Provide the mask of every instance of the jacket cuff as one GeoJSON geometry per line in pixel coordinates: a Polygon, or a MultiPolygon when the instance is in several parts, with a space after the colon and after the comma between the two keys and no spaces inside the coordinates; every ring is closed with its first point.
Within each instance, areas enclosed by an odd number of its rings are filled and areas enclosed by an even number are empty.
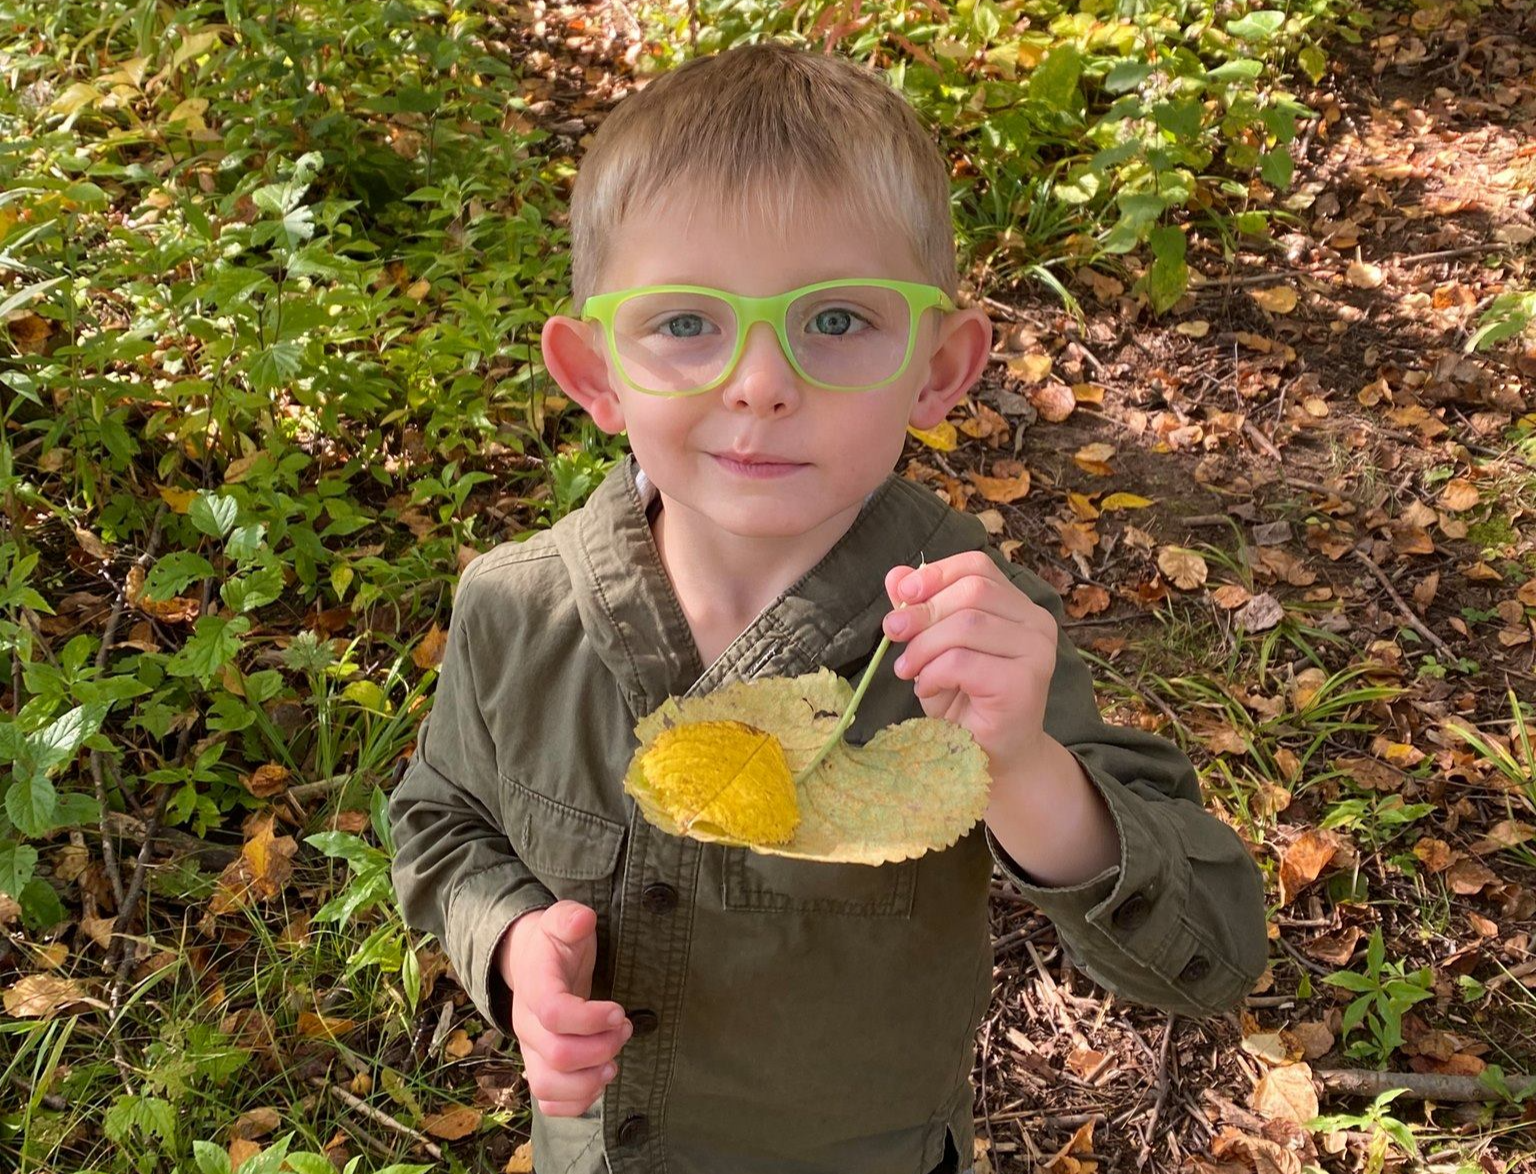
{"type": "Polygon", "coordinates": [[[495,967],[496,947],[514,922],[524,914],[556,904],[556,898],[545,887],[530,879],[526,866],[516,859],[467,876],[452,894],[444,917],[445,933],[444,947],[464,988],[483,1017],[505,1035],[511,1037],[509,990],[495,967]]]}
{"type": "Polygon", "coordinates": [[[1197,926],[1204,912],[1191,907],[1193,858],[1180,825],[1193,818],[1211,823],[1218,835],[1237,841],[1235,835],[1201,807],[1179,798],[1150,802],[1105,773],[1096,771],[1074,753],[1111,813],[1120,843],[1119,863],[1080,883],[1058,887],[1039,884],[1005,852],[988,827],[985,840],[1004,875],[1057,926],[1058,935],[1080,969],[1105,987],[1129,999],[1196,1016],[1210,1015],[1231,1006],[1246,994],[1253,984],[1228,960],[1228,950],[1216,948],[1197,926]]]}

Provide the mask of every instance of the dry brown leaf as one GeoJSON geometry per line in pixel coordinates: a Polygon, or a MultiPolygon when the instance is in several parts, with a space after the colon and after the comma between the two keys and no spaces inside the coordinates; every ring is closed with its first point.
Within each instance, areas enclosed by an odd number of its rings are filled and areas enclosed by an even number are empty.
{"type": "Polygon", "coordinates": [[[429,1135],[446,1140],[457,1140],[474,1132],[479,1126],[483,1116],[481,1111],[469,1106],[453,1105],[439,1112],[426,1115],[422,1120],[421,1127],[429,1135]]]}
{"type": "Polygon", "coordinates": [[[348,1018],[329,1016],[305,1010],[298,1017],[297,1028],[300,1035],[309,1038],[334,1038],[345,1034],[357,1026],[356,1021],[348,1018]]]}
{"type": "Polygon", "coordinates": [[[1477,894],[1486,886],[1497,882],[1497,876],[1480,862],[1471,858],[1464,858],[1454,863],[1447,872],[1447,879],[1453,892],[1459,895],[1468,896],[1477,894]]]}
{"type": "Polygon", "coordinates": [[[1099,476],[1111,476],[1114,470],[1108,462],[1115,454],[1114,447],[1101,441],[1082,446],[1073,456],[1074,462],[1086,472],[1099,476]]]}
{"type": "Polygon", "coordinates": [[[1201,319],[1195,319],[1176,324],[1174,328],[1176,332],[1193,339],[1203,338],[1210,332],[1211,326],[1209,321],[1201,319]]]}
{"type": "Polygon", "coordinates": [[[259,798],[264,798],[279,794],[286,791],[290,774],[289,769],[277,763],[266,763],[247,776],[242,776],[241,782],[251,794],[259,798]]]}
{"type": "Polygon", "coordinates": [[[1005,525],[1005,521],[1001,513],[995,509],[988,509],[977,512],[976,516],[983,526],[989,536],[995,536],[1003,532],[1005,525]]]}
{"type": "Polygon", "coordinates": [[[4,321],[4,326],[12,343],[20,354],[41,354],[46,348],[47,339],[54,333],[53,323],[31,311],[23,311],[13,316],[8,315],[4,321]]]}
{"type": "Polygon", "coordinates": [[[514,1151],[504,1168],[504,1174],[534,1174],[532,1141],[526,1141],[519,1145],[514,1151]]]}
{"type": "Polygon", "coordinates": [[[100,1002],[88,998],[79,984],[72,979],[46,974],[33,974],[21,978],[3,993],[3,1006],[6,1013],[15,1018],[46,1018],[72,1005],[83,1003],[101,1006],[100,1002]]]}
{"type": "Polygon", "coordinates": [[[1065,601],[1065,609],[1072,618],[1079,619],[1105,611],[1110,603],[1109,593],[1103,588],[1093,584],[1080,584],[1074,588],[1065,601]]]}
{"type": "Polygon", "coordinates": [[[421,670],[435,669],[441,664],[447,640],[447,632],[434,623],[418,643],[412,653],[413,663],[421,670]]]}
{"type": "Polygon", "coordinates": [[[281,1116],[277,1107],[265,1106],[252,1109],[239,1115],[230,1127],[232,1138],[248,1140],[263,1137],[277,1129],[281,1123],[281,1116]]]}
{"type": "Polygon", "coordinates": [[[1475,485],[1465,479],[1457,478],[1446,483],[1439,497],[1439,505],[1448,511],[1459,512],[1471,509],[1479,503],[1480,495],[1475,485]]]}
{"type": "Polygon", "coordinates": [[[1181,590],[1192,590],[1205,584],[1208,573],[1208,567],[1203,557],[1197,552],[1182,547],[1164,546],[1159,550],[1157,564],[1161,572],[1181,590]]]}
{"type": "Polygon", "coordinates": [[[1413,853],[1431,873],[1439,873],[1450,867],[1458,855],[1453,853],[1450,847],[1444,840],[1424,836],[1412,848],[1413,853]]]}
{"type": "Polygon", "coordinates": [[[1308,956],[1341,968],[1347,966],[1362,935],[1362,931],[1356,926],[1347,926],[1335,932],[1318,936],[1303,945],[1302,950],[1308,956]]]}
{"type": "Polygon", "coordinates": [[[293,870],[293,857],[297,849],[295,840],[292,836],[273,837],[273,816],[269,815],[258,820],[239,857],[224,869],[221,874],[209,906],[211,912],[216,915],[230,912],[255,900],[269,900],[282,890],[293,870]]]}
{"type": "Polygon", "coordinates": [[[257,1142],[243,1138],[235,1138],[230,1143],[228,1149],[229,1164],[231,1171],[237,1174],[245,1163],[263,1152],[263,1147],[257,1142]]]}
{"type": "Polygon", "coordinates": [[[470,1055],[473,1049],[473,1044],[464,1030],[456,1029],[449,1036],[443,1045],[443,1052],[452,1059],[462,1059],[470,1055]]]}
{"type": "Polygon", "coordinates": [[[1050,423],[1059,423],[1071,416],[1077,404],[1077,400],[1071,388],[1061,382],[1049,382],[1031,391],[1028,396],[1029,401],[1039,414],[1040,418],[1050,423]]]}
{"type": "Polygon", "coordinates": [[[1299,891],[1315,881],[1325,866],[1334,858],[1340,847],[1340,838],[1333,832],[1309,827],[1285,850],[1280,867],[1280,906],[1288,905],[1299,891]]]}
{"type": "Polygon", "coordinates": [[[1333,1049],[1335,1042],[1335,1035],[1324,1021],[1303,1021],[1290,1028],[1288,1033],[1296,1039],[1301,1047],[1303,1058],[1309,1061],[1319,1059],[1333,1049]]]}
{"type": "Polygon", "coordinates": [[[1250,290],[1250,295],[1259,306],[1270,313],[1285,315],[1292,313],[1298,304],[1299,296],[1294,288],[1284,285],[1280,285],[1259,289],[1250,290]]]}
{"type": "Polygon", "coordinates": [[[1514,848],[1526,842],[1536,835],[1536,827],[1516,820],[1503,820],[1491,827],[1484,837],[1470,847],[1470,853],[1481,857],[1494,851],[1514,848]]]}
{"type": "Polygon", "coordinates": [[[994,476],[985,476],[968,470],[964,475],[987,500],[997,503],[1011,503],[1028,495],[1031,485],[1031,476],[1027,468],[1017,461],[997,461],[992,464],[994,476]]]}
{"type": "Polygon", "coordinates": [[[1233,610],[1247,603],[1252,597],[1245,587],[1235,584],[1221,584],[1212,593],[1212,600],[1224,610],[1233,610]]]}
{"type": "Polygon", "coordinates": [[[1299,1125],[1318,1116],[1319,1104],[1309,1064],[1302,1062],[1275,1068],[1265,1073],[1255,1087],[1251,1102],[1255,1111],[1266,1118],[1286,1120],[1299,1125]]]}

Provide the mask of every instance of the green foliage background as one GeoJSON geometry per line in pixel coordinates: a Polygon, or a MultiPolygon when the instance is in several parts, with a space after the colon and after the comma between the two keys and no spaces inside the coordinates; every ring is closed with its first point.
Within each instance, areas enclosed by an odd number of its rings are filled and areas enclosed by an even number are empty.
{"type": "MultiPolygon", "coordinates": [[[[0,446],[0,675],[10,704],[0,716],[0,885],[35,934],[73,917],[40,861],[74,832],[97,844],[106,814],[122,813],[229,840],[262,803],[240,781],[264,763],[334,787],[340,806],[378,811],[379,785],[413,735],[434,674],[409,655],[419,636],[445,616],[461,559],[500,540],[525,536],[580,504],[621,452],[554,395],[537,356],[537,330],[567,292],[563,213],[576,144],[542,129],[514,14],[496,5],[445,0],[193,0],[12,0],[0,12],[0,446]]],[[[1178,0],[848,3],[706,0],[640,8],[646,69],[764,36],[835,48],[884,71],[929,121],[954,162],[956,231],[979,293],[1042,289],[1072,305],[1072,273],[1091,264],[1135,278],[1134,291],[1161,312],[1185,291],[1189,234],[1224,244],[1269,231],[1293,170],[1288,149],[1307,110],[1292,90],[1328,68],[1320,37],[1352,35],[1333,0],[1302,0],[1285,8],[1178,0]]],[[[2,1122],[24,1163],[44,1163],[63,1148],[102,1169],[152,1169],[193,1159],[192,1140],[215,1133],[227,1108],[212,1092],[246,1057],[213,1023],[139,1027],[134,1077],[117,1089],[105,1058],[75,1066],[70,1111],[33,1103],[2,1122]],[[110,1110],[93,1142],[75,1132],[94,1104],[110,1110]]],[[[391,907],[384,850],[351,833],[325,833],[311,846],[348,864],[353,883],[326,910],[310,976],[366,973],[374,985],[354,993],[390,1034],[405,1031],[420,991],[414,947],[391,907]]],[[[26,1035],[7,1075],[32,1083],[60,1057],[69,1033],[54,1026],[26,1035]]],[[[153,882],[152,897],[185,902],[208,894],[212,878],[192,870],[153,882]]],[[[181,974],[166,989],[184,999],[196,986],[181,974]]]]}

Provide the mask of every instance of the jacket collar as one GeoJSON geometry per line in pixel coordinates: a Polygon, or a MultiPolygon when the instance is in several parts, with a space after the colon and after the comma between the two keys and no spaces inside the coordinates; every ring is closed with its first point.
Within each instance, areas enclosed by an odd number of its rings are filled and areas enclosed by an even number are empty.
{"type": "Polygon", "coordinates": [[[636,717],[649,713],[669,696],[706,693],[731,680],[810,672],[823,665],[837,672],[868,657],[880,639],[882,619],[890,607],[883,579],[890,566],[935,560],[986,545],[986,532],[978,520],[949,507],[929,490],[892,473],[868,498],[853,524],[821,561],[765,608],[712,666],[703,665],[651,532],[647,509],[656,494],[631,454],[626,454],[581,507],[557,523],[551,532],[571,580],[586,638],[619,684],[636,717]]]}

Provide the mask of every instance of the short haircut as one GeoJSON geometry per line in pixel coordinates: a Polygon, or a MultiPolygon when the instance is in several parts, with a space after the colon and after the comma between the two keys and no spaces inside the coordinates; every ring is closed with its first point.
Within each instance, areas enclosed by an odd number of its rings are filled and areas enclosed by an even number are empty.
{"type": "Polygon", "coordinates": [[[746,218],[756,215],[786,230],[803,216],[832,208],[903,232],[928,281],[955,297],[957,278],[948,168],[940,150],[908,102],[880,75],[843,58],[767,41],[692,59],[621,101],[602,123],[580,166],[570,206],[573,306],[577,312],[596,289],[618,227],[630,213],[665,195],[707,199],[746,218]]]}

